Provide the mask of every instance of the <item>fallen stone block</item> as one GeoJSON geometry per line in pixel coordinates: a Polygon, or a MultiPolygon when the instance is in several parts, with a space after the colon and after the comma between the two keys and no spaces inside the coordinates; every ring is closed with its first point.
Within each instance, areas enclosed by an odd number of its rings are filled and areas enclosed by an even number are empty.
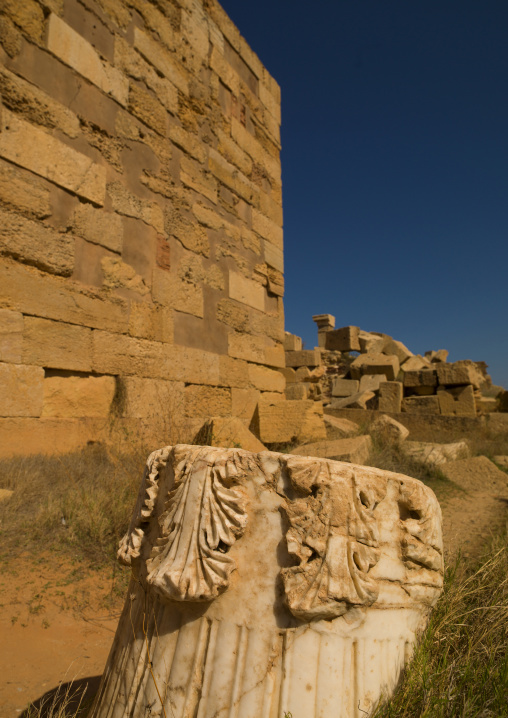
{"type": "Polygon", "coordinates": [[[326,367],[322,365],[317,367],[309,372],[309,376],[303,380],[312,383],[317,383],[325,376],[326,372],[326,367]]]}
{"type": "Polygon", "coordinates": [[[476,411],[477,414],[486,414],[491,413],[497,411],[498,407],[498,402],[496,398],[481,396],[483,397],[475,397],[475,401],[476,411]]]}
{"type": "Polygon", "coordinates": [[[285,332],[284,339],[284,351],[302,351],[302,339],[299,337],[288,332],[285,332]]]}
{"type": "Polygon", "coordinates": [[[348,397],[359,392],[359,381],[355,380],[340,378],[335,378],[332,385],[332,397],[348,397]]]}
{"type": "Polygon", "coordinates": [[[382,351],[384,354],[397,356],[400,364],[404,363],[406,361],[415,355],[401,342],[390,338],[385,341],[382,351]]]}
{"type": "Polygon", "coordinates": [[[324,414],[324,421],[326,426],[328,439],[343,438],[354,436],[359,432],[359,424],[344,418],[336,417],[324,414]]]}
{"type": "Polygon", "coordinates": [[[396,381],[386,381],[379,386],[378,407],[379,411],[394,413],[398,413],[401,412],[403,393],[403,387],[401,383],[396,381]]]}
{"type": "Polygon", "coordinates": [[[439,364],[436,368],[439,384],[445,386],[473,385],[475,388],[479,388],[480,384],[479,378],[474,370],[473,364],[455,362],[452,364],[439,364]]]}
{"type": "Polygon", "coordinates": [[[350,367],[350,374],[353,379],[360,379],[363,374],[382,374],[386,377],[388,381],[392,381],[396,379],[399,371],[399,362],[396,356],[391,356],[380,354],[375,355],[365,354],[357,357],[352,363],[350,367]]]}
{"type": "Polygon", "coordinates": [[[425,359],[420,355],[416,355],[406,360],[400,367],[403,372],[414,371],[419,371],[428,368],[430,368],[431,364],[427,359],[425,359]]]}
{"type": "Polygon", "coordinates": [[[302,383],[294,383],[287,386],[285,391],[285,395],[287,400],[304,400],[309,398],[309,394],[310,384],[301,382],[302,383]]]}
{"type": "Polygon", "coordinates": [[[295,382],[303,382],[310,381],[311,375],[311,370],[307,366],[303,366],[296,369],[295,376],[295,382]]]}
{"type": "Polygon", "coordinates": [[[440,414],[439,396],[433,395],[431,396],[413,396],[404,398],[402,402],[402,411],[404,412],[416,414],[440,414]]]}
{"type": "Polygon", "coordinates": [[[291,451],[291,454],[310,457],[312,456],[351,463],[358,464],[363,464],[368,460],[372,444],[371,436],[362,436],[311,443],[300,446],[291,451]]]}
{"type": "Polygon", "coordinates": [[[388,440],[395,443],[399,443],[405,440],[409,434],[409,430],[399,422],[392,418],[386,415],[382,415],[373,422],[370,427],[370,433],[379,435],[383,439],[388,440]]]}
{"type": "Polygon", "coordinates": [[[468,386],[444,389],[445,388],[438,388],[437,396],[438,396],[441,414],[453,416],[476,416],[476,405],[473,387],[470,385],[468,386]]]}
{"type": "Polygon", "coordinates": [[[444,444],[429,442],[405,441],[401,446],[403,453],[419,463],[431,466],[440,466],[450,461],[469,456],[469,447],[466,441],[462,441],[444,444]]]}
{"type": "Polygon", "coordinates": [[[205,422],[194,439],[193,444],[227,448],[239,448],[255,452],[265,451],[266,448],[238,417],[213,417],[205,422]]]}
{"type": "Polygon", "coordinates": [[[338,398],[333,398],[330,405],[330,409],[337,409],[350,408],[363,409],[372,408],[368,406],[369,402],[375,398],[375,393],[370,391],[365,391],[363,392],[359,392],[351,396],[340,399],[338,398]]]}
{"type": "Polygon", "coordinates": [[[431,362],[433,363],[446,362],[449,354],[448,350],[442,349],[437,351],[433,352],[433,356],[431,358],[431,362]]]}
{"type": "Polygon", "coordinates": [[[310,400],[288,401],[281,399],[273,399],[265,400],[261,399],[259,404],[250,429],[265,444],[311,441],[326,439],[326,430],[323,419],[323,408],[320,402],[310,400]]]}
{"type": "Polygon", "coordinates": [[[335,316],[328,314],[321,314],[319,315],[313,315],[312,317],[313,321],[317,324],[318,332],[318,346],[325,349],[326,339],[326,333],[334,329],[335,325],[335,316]]]}
{"type": "Polygon", "coordinates": [[[295,369],[288,367],[282,367],[277,370],[284,376],[286,380],[286,384],[292,383],[296,382],[296,373],[295,369]]]}
{"type": "Polygon", "coordinates": [[[304,366],[309,367],[316,367],[322,364],[321,354],[318,350],[314,349],[315,350],[288,351],[285,353],[286,361],[286,366],[295,368],[304,366]]]}
{"type": "Polygon", "coordinates": [[[457,460],[452,460],[444,464],[441,469],[447,478],[457,484],[462,488],[468,491],[494,492],[503,497],[508,498],[508,475],[485,456],[477,456],[470,458],[465,458],[457,460]]]}
{"type": "Polygon", "coordinates": [[[94,718],[143,718],[147,705],[154,714],[173,716],[228,716],[233,708],[236,718],[279,714],[278,705],[297,718],[370,715],[381,697],[390,695],[443,587],[443,555],[440,507],[433,492],[418,480],[374,468],[294,455],[179,445],[155,451],[149,457],[129,530],[121,542],[118,557],[134,574],[94,708],[94,718]],[[281,550],[293,557],[281,569],[281,550]]]}
{"type": "Polygon", "coordinates": [[[359,390],[360,392],[365,391],[377,392],[381,384],[387,381],[386,376],[382,374],[376,374],[372,375],[368,374],[364,374],[360,379],[359,390]]]}
{"type": "Polygon", "coordinates": [[[404,388],[414,388],[418,389],[421,387],[429,387],[433,390],[437,385],[437,376],[435,371],[431,369],[425,369],[416,371],[414,370],[404,372],[403,379],[404,388]]]}
{"type": "Polygon", "coordinates": [[[359,334],[359,327],[347,326],[326,332],[325,339],[325,347],[327,350],[344,352],[355,351],[360,351],[359,334]]]}
{"type": "Polygon", "coordinates": [[[384,346],[384,341],[380,343],[380,339],[379,335],[364,331],[360,330],[359,335],[360,351],[363,353],[380,353],[381,349],[378,348],[384,346]],[[376,347],[376,351],[373,351],[374,347],[376,347]]]}

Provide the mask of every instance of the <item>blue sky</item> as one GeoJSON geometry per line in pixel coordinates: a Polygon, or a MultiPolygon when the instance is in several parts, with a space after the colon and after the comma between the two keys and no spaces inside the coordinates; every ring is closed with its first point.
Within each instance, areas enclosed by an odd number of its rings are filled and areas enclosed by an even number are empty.
{"type": "Polygon", "coordinates": [[[352,324],[368,330],[385,332],[404,342],[414,353],[443,348],[450,350],[449,361],[466,358],[487,361],[493,381],[508,388],[508,3],[501,0],[315,0],[312,4],[301,0],[224,0],[221,4],[282,89],[282,164],[286,290],[285,301],[286,329],[303,337],[307,348],[318,343],[312,314],[335,314],[337,327],[352,324]]]}

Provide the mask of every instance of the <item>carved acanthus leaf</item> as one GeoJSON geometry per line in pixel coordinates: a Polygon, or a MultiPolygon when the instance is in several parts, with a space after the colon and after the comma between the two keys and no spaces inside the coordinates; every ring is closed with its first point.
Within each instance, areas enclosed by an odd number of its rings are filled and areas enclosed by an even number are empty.
{"type": "Polygon", "coordinates": [[[241,459],[235,460],[234,454],[230,454],[228,460],[223,461],[224,451],[207,448],[200,448],[189,452],[186,460],[175,472],[175,488],[170,494],[160,521],[161,534],[147,563],[147,583],[151,585],[165,598],[182,601],[208,601],[215,597],[228,586],[230,574],[235,567],[234,561],[226,552],[243,533],[247,519],[245,511],[245,498],[240,488],[233,484],[244,474],[241,459]]]}

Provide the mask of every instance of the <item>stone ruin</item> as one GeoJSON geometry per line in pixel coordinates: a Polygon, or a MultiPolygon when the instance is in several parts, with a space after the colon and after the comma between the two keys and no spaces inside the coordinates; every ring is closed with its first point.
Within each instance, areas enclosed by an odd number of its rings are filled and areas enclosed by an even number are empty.
{"type": "Polygon", "coordinates": [[[393,413],[427,414],[470,417],[508,409],[508,393],[501,387],[493,385],[485,363],[466,360],[447,363],[447,350],[427,351],[424,356],[415,355],[401,342],[383,333],[364,331],[353,325],[335,329],[335,318],[328,314],[312,316],[318,327],[318,346],[311,350],[302,350],[302,339],[286,332],[285,337],[286,368],[280,370],[286,378],[286,398],[290,400],[312,400],[321,402],[328,409],[370,409],[393,413]]]}
{"type": "Polygon", "coordinates": [[[369,467],[278,453],[179,445],[158,450],[150,454],[129,530],[120,545],[119,561],[132,568],[132,577],[123,612],[91,717],[141,718],[147,715],[210,718],[225,714],[237,718],[281,718],[287,711],[295,718],[356,718],[370,714],[382,695],[389,696],[443,586],[443,563],[440,507],[432,491],[416,479],[369,467]]]}

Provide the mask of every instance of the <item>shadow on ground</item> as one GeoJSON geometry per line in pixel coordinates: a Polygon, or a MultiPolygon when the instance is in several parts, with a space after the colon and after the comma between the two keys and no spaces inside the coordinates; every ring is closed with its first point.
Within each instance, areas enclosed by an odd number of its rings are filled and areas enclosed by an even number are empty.
{"type": "Polygon", "coordinates": [[[100,675],[82,678],[58,686],[45,693],[38,699],[32,702],[28,708],[21,714],[20,718],[33,718],[35,715],[38,718],[46,718],[51,715],[57,714],[59,708],[61,708],[65,705],[66,713],[72,714],[73,711],[80,711],[75,714],[85,718],[99,689],[101,678],[100,675]]]}

